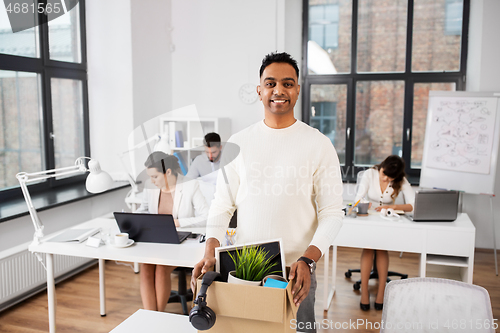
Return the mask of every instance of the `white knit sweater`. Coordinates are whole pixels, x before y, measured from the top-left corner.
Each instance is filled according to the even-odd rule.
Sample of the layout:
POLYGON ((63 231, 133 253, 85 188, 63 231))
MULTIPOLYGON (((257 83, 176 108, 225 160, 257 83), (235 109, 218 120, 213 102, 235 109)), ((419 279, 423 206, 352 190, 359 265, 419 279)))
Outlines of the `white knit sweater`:
POLYGON ((309 245, 314 245, 325 253, 341 228, 343 216, 342 207, 342 183, 338 157, 331 141, 317 130, 299 121, 284 129, 271 129, 262 121, 241 131, 230 138, 229 142, 238 145, 240 150, 236 158, 226 165, 223 160, 227 152, 223 151, 221 169, 218 176, 215 198, 211 205, 207 226, 207 238, 214 237, 223 245, 226 230, 231 216, 236 207, 238 211, 237 243, 242 244, 273 239, 282 238, 287 266, 294 262, 302 255, 309 245), (222 170, 226 174, 235 204, 233 206, 222 170))

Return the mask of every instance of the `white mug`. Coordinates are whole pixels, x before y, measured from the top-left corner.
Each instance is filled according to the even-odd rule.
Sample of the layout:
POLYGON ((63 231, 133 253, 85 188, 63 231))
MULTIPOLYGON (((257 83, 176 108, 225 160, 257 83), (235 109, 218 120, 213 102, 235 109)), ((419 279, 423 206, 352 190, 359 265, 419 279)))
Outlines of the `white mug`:
POLYGON ((118 246, 122 246, 127 244, 129 239, 129 234, 127 233, 119 233, 115 235, 114 240, 114 244, 118 246))

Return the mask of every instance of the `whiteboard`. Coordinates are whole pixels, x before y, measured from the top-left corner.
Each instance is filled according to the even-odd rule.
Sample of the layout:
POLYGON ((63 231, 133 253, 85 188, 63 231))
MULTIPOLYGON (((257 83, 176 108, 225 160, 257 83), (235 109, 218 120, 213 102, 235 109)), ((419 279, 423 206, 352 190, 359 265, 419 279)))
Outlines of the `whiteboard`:
POLYGON ((463 191, 467 193, 495 195, 494 190, 500 136, 500 93, 488 92, 462 92, 430 91, 420 182, 420 187, 463 191))

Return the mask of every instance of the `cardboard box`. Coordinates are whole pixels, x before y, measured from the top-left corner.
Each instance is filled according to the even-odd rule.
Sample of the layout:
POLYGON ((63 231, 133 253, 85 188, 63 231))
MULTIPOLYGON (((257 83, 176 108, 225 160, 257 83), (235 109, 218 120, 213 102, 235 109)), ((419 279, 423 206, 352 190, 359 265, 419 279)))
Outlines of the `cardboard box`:
MULTIPOLYGON (((201 332, 226 333, 230 332, 247 333, 279 333, 296 332, 291 327, 291 320, 296 318, 297 307, 295 305, 291 294, 292 282, 289 282, 286 289, 270 288, 259 286, 249 286, 226 283, 227 282, 213 282, 207 291, 207 306, 211 308, 216 314, 216 323, 210 330, 201 332)), ((197 282, 197 291, 201 286, 201 277, 197 282)))

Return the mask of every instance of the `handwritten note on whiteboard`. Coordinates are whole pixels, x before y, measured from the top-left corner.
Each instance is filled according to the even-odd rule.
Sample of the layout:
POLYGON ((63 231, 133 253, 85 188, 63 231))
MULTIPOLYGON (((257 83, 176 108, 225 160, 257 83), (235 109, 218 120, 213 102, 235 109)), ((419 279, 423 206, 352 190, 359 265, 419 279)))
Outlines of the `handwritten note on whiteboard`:
POLYGON ((429 149, 425 167, 447 170, 486 174, 490 173, 491 152, 494 140, 495 122, 497 103, 497 98, 479 97, 465 97, 461 98, 453 97, 443 97, 435 100, 430 100, 429 108, 432 116, 428 127, 429 149))

